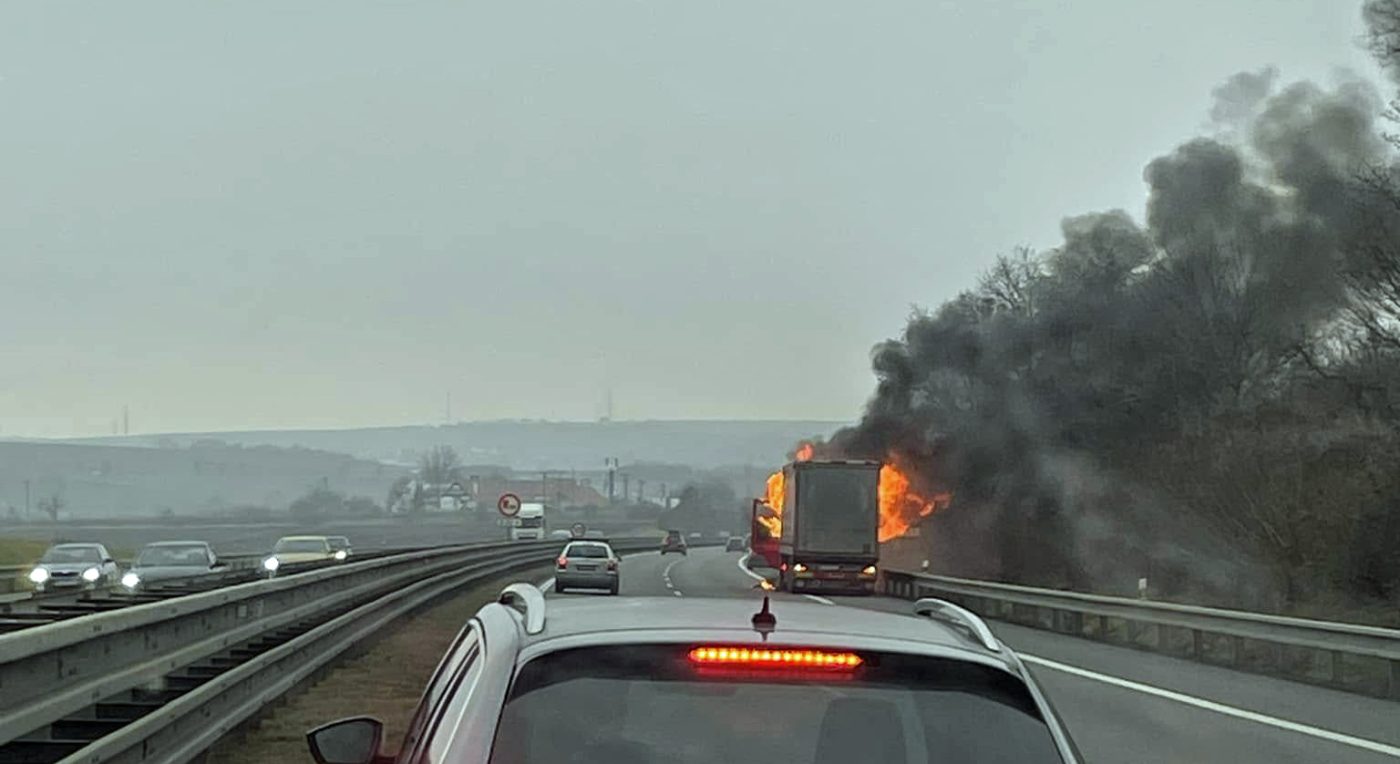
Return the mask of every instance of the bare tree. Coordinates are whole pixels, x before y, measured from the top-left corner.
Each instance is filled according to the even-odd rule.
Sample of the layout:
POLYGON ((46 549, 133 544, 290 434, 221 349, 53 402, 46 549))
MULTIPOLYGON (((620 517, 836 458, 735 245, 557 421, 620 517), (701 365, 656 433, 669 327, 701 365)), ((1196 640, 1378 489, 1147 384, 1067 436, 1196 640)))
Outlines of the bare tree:
POLYGON ((461 458, 451 446, 442 445, 435 447, 419 458, 419 477, 422 482, 434 485, 443 485, 459 479, 462 466, 461 458))
POLYGON ((42 512, 48 515, 51 520, 57 522, 60 511, 67 506, 61 495, 55 493, 48 497, 42 498, 38 501, 38 509, 42 512))

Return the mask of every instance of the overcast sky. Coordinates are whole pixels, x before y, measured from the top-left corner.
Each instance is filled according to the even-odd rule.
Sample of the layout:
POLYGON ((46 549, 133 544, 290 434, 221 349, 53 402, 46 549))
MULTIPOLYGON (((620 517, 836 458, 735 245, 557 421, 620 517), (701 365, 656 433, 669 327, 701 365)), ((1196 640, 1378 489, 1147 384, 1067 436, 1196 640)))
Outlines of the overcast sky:
POLYGON ((1213 87, 1234 72, 1277 64, 1284 79, 1332 80, 1339 66, 1373 75, 1358 41, 1360 4, 1343 0, 1007 1, 417 2, 400 6, 328 0, 296 3, 5 3, 0 6, 0 436, 105 434, 127 404, 134 432, 441 422, 449 392, 453 418, 595 419, 611 387, 617 418, 855 418, 870 391, 869 346, 899 333, 912 305, 935 305, 969 285, 992 257, 1019 244, 1054 246, 1062 216, 1118 206, 1140 214, 1143 164, 1203 128, 1213 87))

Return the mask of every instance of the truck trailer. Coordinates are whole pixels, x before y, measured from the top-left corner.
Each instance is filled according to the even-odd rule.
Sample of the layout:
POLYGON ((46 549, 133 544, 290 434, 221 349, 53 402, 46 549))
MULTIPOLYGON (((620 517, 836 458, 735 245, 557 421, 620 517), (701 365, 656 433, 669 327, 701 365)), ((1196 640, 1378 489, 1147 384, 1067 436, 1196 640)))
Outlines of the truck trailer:
POLYGON ((881 463, 865 461, 808 461, 789 462, 783 469, 782 499, 780 508, 781 530, 778 546, 780 590, 793 592, 825 592, 874 593, 879 555, 879 484, 881 463))

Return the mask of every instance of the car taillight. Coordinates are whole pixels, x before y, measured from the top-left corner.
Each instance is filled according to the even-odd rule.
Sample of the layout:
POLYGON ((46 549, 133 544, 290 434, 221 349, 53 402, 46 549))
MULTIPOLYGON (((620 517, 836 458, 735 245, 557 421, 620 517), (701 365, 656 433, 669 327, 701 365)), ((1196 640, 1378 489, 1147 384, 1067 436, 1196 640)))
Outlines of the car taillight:
POLYGON ((564 556, 560 556, 557 560, 557 567, 561 569, 566 568, 568 563, 568 559, 564 556))
POLYGON ((616 560, 609 560, 606 565, 607 570, 614 571, 618 569, 618 564, 616 560))
POLYGON ((694 664, 704 666, 811 669, 849 671, 859 667, 864 660, 854 653, 804 649, 778 649, 712 646, 694 647, 688 654, 689 660, 694 664))

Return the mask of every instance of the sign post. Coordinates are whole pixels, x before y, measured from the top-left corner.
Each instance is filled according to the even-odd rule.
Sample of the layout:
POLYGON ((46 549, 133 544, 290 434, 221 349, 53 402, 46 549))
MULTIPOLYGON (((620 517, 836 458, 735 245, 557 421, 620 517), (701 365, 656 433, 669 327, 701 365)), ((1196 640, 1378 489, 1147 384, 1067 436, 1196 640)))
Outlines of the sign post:
POLYGON ((518 496, 512 493, 503 493, 497 501, 497 509, 503 519, 502 524, 506 529, 506 540, 512 540, 511 528, 518 524, 516 517, 521 507, 521 502, 518 496))

